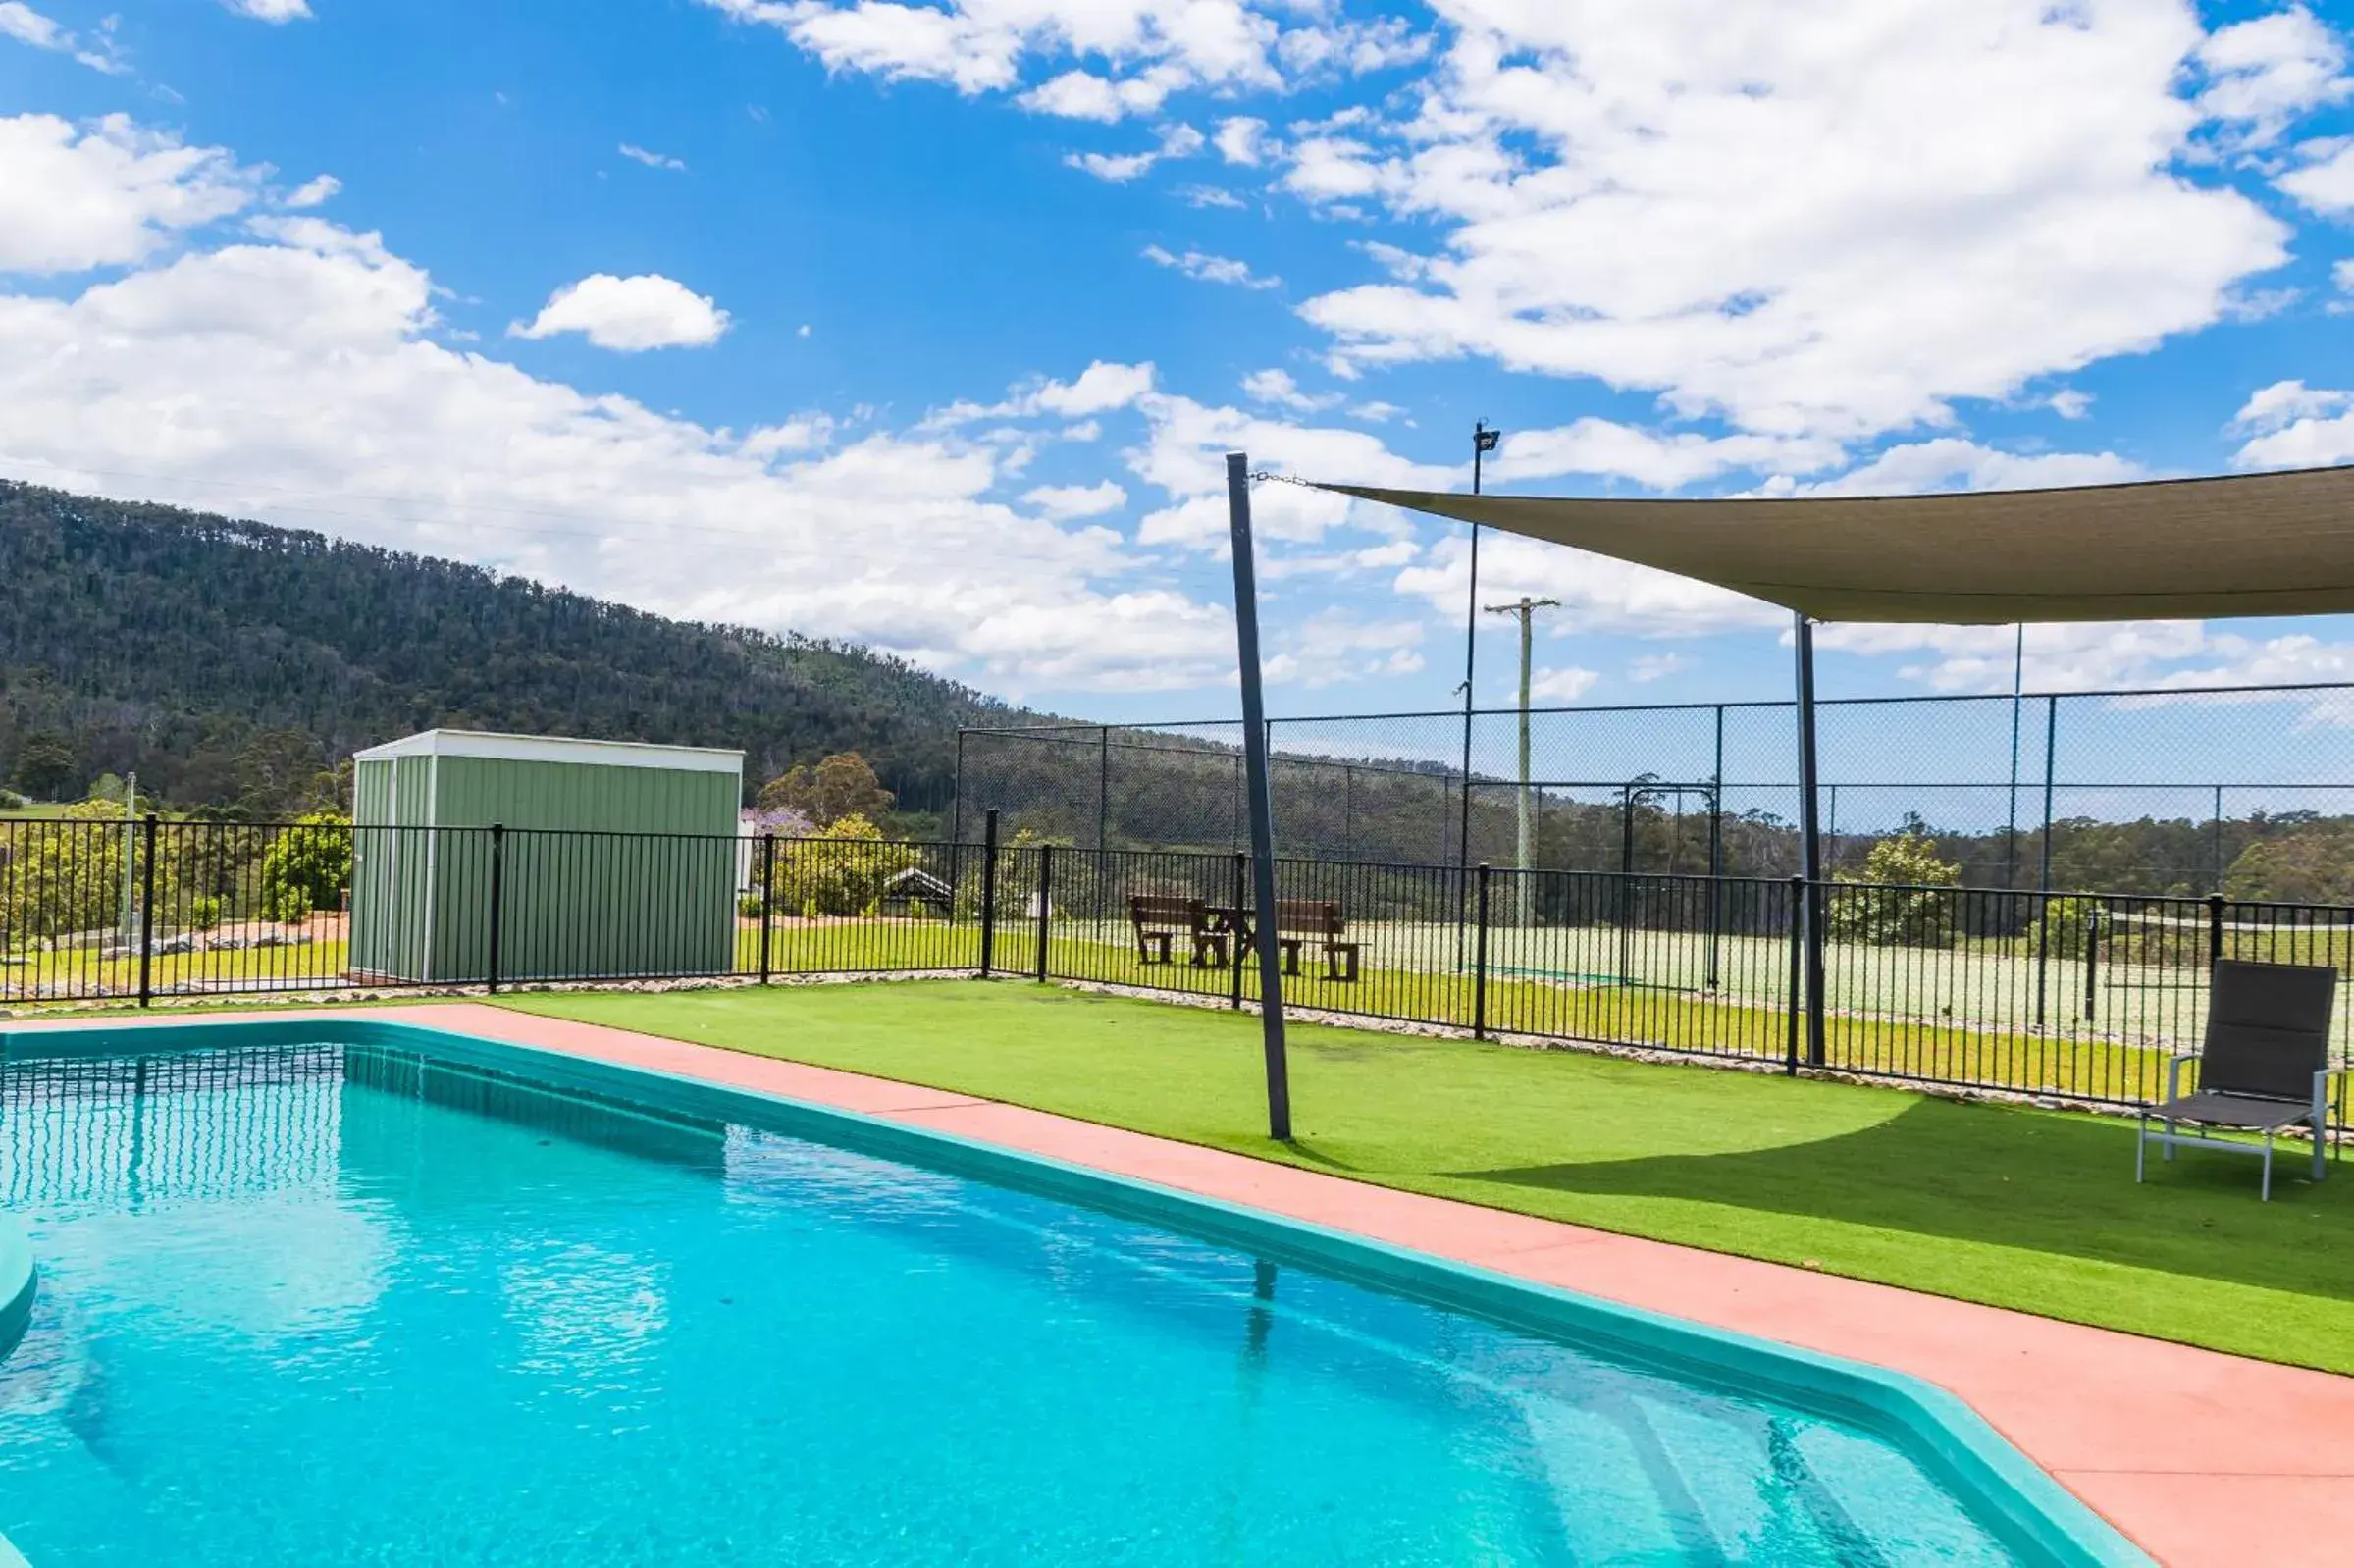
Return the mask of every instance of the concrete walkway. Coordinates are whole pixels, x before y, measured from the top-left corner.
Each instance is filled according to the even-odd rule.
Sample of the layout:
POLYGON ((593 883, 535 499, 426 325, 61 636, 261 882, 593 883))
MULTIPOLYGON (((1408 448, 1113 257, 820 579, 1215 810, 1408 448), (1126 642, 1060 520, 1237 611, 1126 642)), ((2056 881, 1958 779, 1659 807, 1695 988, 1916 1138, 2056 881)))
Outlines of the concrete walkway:
POLYGON ((2354 1381, 1890 1287, 1404 1192, 945 1091, 470 1003, 388 1009, 386 1018, 698 1078, 954 1133, 1340 1229, 1520 1278, 1911 1374, 1959 1394, 2020 1449, 2162 1562, 2179 1568, 2354 1562, 2354 1381))

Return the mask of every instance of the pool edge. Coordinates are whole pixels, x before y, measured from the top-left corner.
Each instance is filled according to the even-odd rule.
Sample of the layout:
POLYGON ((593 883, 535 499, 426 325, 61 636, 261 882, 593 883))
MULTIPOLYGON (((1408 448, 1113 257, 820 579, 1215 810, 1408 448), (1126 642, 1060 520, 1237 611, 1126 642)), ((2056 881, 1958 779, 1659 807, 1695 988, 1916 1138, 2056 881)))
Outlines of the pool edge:
POLYGON ((26 1329, 37 1288, 37 1272, 27 1232, 13 1214, 0 1213, 0 1361, 12 1354, 26 1329))
POLYGON ((688 1114, 765 1123, 779 1131, 1111 1210, 1217 1241, 1290 1252, 1334 1273, 1388 1290, 1700 1376, 1710 1383, 1757 1388, 1859 1420, 1887 1435, 1899 1435, 1975 1508, 2006 1526, 2007 1546, 2028 1542, 2056 1562, 2113 1568, 2155 1561, 2097 1511, 2022 1452, 1962 1398, 1916 1376, 1507 1275, 1347 1231, 1007 1146, 787 1095, 430 1024, 380 1018, 312 1016, 278 1019, 235 1019, 62 1028, 0 1026, 0 1059, 18 1055, 94 1055, 298 1043, 381 1044, 496 1069, 516 1067, 556 1087, 623 1095, 660 1106, 642 1086, 658 1085, 688 1114), (766 1114, 750 1118, 729 1111, 747 1105, 766 1114))
MULTIPOLYGON (((5 1361, 18 1345, 26 1330, 37 1291, 37 1272, 27 1233, 13 1214, 0 1213, 0 1361, 5 1361)), ((28 1568, 28 1564, 4 1536, 0 1534, 0 1568, 28 1568)))

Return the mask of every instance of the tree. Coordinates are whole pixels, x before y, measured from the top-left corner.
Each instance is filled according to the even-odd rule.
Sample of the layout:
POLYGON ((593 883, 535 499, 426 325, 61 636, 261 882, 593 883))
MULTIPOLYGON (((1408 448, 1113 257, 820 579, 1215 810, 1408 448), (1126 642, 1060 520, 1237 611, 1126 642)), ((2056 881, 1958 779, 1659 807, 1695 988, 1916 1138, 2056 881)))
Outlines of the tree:
POLYGON ((0 882, 0 942, 12 947, 80 932, 102 931, 119 926, 123 910, 127 842, 137 829, 125 823, 120 804, 91 800, 68 807, 60 820, 31 823, 10 842, 13 856, 0 882))
POLYGON ((1952 945, 1956 928, 1955 899, 1938 890, 1958 885, 1962 866, 1939 857, 1937 842, 1920 831, 1917 824, 1909 824, 1906 832, 1877 841, 1868 852, 1860 878, 1841 874, 1841 889, 1831 896, 1826 930, 1833 939, 1876 945, 1943 947, 1952 945))
POLYGON ((801 811, 822 827, 856 815, 871 823, 889 813, 896 802, 893 793, 883 788, 873 768, 855 751, 829 755, 812 767, 799 763, 761 788, 756 803, 762 810, 787 809, 801 811))
POLYGON ((37 734, 27 738, 18 752, 11 777, 15 786, 36 800, 54 800, 65 792, 78 772, 78 759, 73 747, 61 737, 50 734, 37 734))
POLYGON ((263 855, 260 875, 261 912, 266 918, 288 923, 301 920, 313 911, 340 909, 350 876, 353 856, 349 820, 333 811, 314 811, 275 835, 263 855))
POLYGON ((2354 900, 2354 821, 2336 818, 2304 822, 2279 835, 2250 843, 2233 861, 2223 878, 2223 896, 2236 901, 2339 904, 2354 900))

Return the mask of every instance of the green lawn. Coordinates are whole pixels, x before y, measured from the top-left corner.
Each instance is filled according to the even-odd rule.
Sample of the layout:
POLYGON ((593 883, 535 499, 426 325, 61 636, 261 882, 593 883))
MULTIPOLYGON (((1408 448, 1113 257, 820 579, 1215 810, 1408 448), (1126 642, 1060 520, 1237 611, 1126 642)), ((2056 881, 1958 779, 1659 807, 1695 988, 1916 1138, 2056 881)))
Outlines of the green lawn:
POLYGON ((2354 1374, 2354 1164, 2318 1188, 2300 1177, 2302 1148, 2284 1155, 2273 1204, 2258 1203, 2255 1161, 2190 1154, 2136 1187, 2130 1124, 2087 1116, 1948 1102, 1896 1090, 1334 1028, 1295 1027, 1291 1043, 1297 1145, 1287 1149, 1265 1138, 1256 1017, 998 981, 943 981, 652 994, 542 994, 503 999, 511 1007, 967 1092, 1390 1185, 2278 1360, 2354 1374))

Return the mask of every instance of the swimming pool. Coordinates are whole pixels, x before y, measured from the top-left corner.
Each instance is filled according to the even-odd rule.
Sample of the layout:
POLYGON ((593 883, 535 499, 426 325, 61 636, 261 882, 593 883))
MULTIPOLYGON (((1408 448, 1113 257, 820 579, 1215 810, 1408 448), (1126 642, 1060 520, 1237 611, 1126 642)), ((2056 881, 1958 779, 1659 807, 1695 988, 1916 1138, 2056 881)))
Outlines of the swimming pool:
POLYGON ((0 1369, 0 1526, 36 1568, 65 1563, 1384 1563, 1876 1564, 2143 1561, 2096 1520, 1930 1390, 1119 1181, 862 1119, 394 1024, 314 1023, 0 1035, 0 1201, 25 1222, 42 1280, 23 1341, 0 1369))

